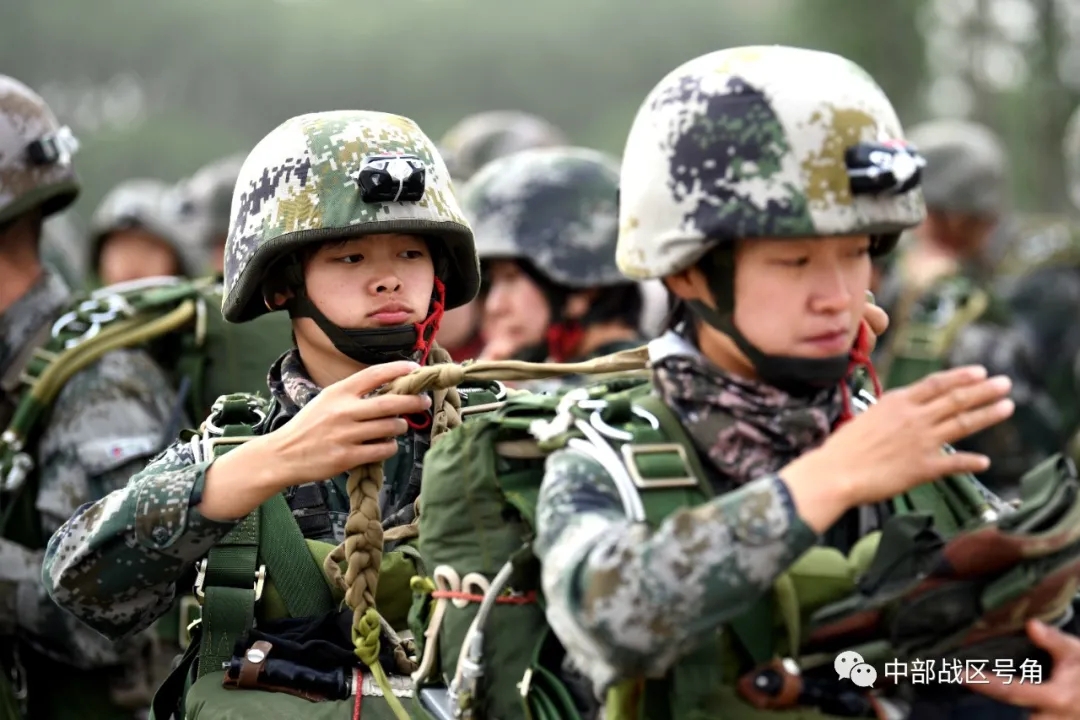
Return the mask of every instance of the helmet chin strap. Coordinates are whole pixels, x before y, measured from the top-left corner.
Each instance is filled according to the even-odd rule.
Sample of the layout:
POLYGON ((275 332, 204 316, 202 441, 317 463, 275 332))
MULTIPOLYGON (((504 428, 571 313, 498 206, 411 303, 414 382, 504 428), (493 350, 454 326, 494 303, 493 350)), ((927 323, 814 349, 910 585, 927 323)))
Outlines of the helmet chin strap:
POLYGON ((293 317, 309 317, 325 333, 339 352, 361 364, 373 365, 402 360, 417 362, 422 365, 426 363, 433 341, 441 322, 445 307, 445 285, 436 275, 431 300, 427 316, 422 322, 409 325, 380 328, 343 328, 333 323, 311 300, 302 281, 290 283, 294 295, 285 306, 293 317))
MULTIPOLYGON (((807 358, 766 353, 749 341, 734 323, 734 253, 730 250, 718 250, 711 253, 711 263, 705 259, 703 266, 717 309, 697 300, 687 301, 688 306, 704 322, 729 336, 750 361, 762 381, 795 396, 813 395, 827 388, 842 385, 852 370, 852 360, 859 343, 850 352, 825 358, 807 358)), ((870 365, 865 351, 860 351, 857 365, 870 365)), ((860 343, 865 344, 865 329, 860 329, 860 343)), ((871 366, 869 371, 876 384, 876 378, 871 366)))

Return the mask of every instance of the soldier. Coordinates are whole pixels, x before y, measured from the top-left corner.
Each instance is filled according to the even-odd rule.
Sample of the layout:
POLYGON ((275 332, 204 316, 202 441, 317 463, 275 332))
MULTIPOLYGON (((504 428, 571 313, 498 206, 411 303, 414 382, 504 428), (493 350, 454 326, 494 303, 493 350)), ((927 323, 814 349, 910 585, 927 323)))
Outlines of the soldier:
POLYGON ((134 632, 116 646, 51 603, 40 571, 47 537, 81 506, 125 485, 129 477, 163 447, 163 434, 175 412, 175 396, 164 373, 142 352, 122 349, 110 352, 67 379, 50 408, 41 429, 26 439, 12 432, 14 407, 41 367, 34 353, 57 328, 56 322, 69 303, 69 292, 57 276, 42 267, 39 248, 43 220, 73 203, 80 189, 70 158, 77 146, 69 130, 60 126, 42 99, 22 83, 0 75, 0 425, 6 429, 0 439, 0 663, 0 714, 45 719, 75 717, 132 718, 149 704, 145 667, 152 637, 134 632))
MULTIPOLYGON (((985 470, 989 460, 973 453, 943 454, 942 445, 1006 419, 1013 411, 1008 380, 971 366, 940 373, 885 396, 853 420, 846 381, 853 366, 865 362, 865 334, 860 330, 873 257, 892 250, 900 232, 923 220, 917 157, 904 141, 891 103, 864 70, 836 55, 783 47, 753 47, 719 51, 692 60, 666 76, 645 100, 630 130, 622 165, 618 265, 629 278, 661 278, 684 307, 675 329, 649 345, 655 388, 700 457, 713 498, 691 508, 675 502, 655 524, 627 519, 616 456, 594 456, 577 445, 550 454, 536 509, 536 541, 548 620, 576 669, 589 676, 610 717, 773 717, 766 710, 752 710, 735 684, 748 655, 773 658, 779 647, 752 647, 751 636, 774 621, 766 599, 774 581, 809 549, 822 541, 845 552, 867 531, 856 508, 886 500, 944 475, 985 470), (738 620, 765 607, 764 626, 738 620)), ((795 694, 763 707, 795 709, 827 700, 795 694)), ((665 485, 634 480, 651 521, 649 505, 665 485)))
POLYGON ((206 165, 189 178, 178 185, 182 205, 181 214, 197 239, 196 244, 204 253, 198 274, 206 273, 222 275, 224 271, 224 250, 229 228, 232 195, 245 155, 237 154, 222 158, 206 165))
POLYGON ((991 282, 994 269, 989 246, 992 233, 1006 233, 1001 221, 1005 204, 1005 161, 1003 148, 994 134, 982 125, 959 120, 940 120, 916 126, 908 137, 926 159, 923 174, 927 218, 912 232, 903 236, 896 260, 883 259, 890 264, 877 295, 893 321, 889 332, 882 337, 874 356, 884 387, 900 387, 940 369, 983 363, 991 372, 1010 375, 1018 411, 1010 420, 962 441, 960 447, 991 456, 991 469, 982 479, 1000 494, 1015 495, 1019 477, 1040 460, 1061 448, 1063 442, 1054 405, 1043 391, 1034 343, 1022 324, 1018 323, 991 282))
MULTIPOLYGON (((568 142, 563 132, 543 118, 519 111, 489 111, 470 115, 452 127, 439 142, 440 152, 446 160, 454 183, 460 185, 466 182, 487 162, 527 149, 564 146, 568 142)), ((484 345, 481 330, 483 295, 472 302, 447 312, 441 327, 439 341, 457 362, 476 357, 482 350, 484 345)))
MULTIPOLYGON (((373 390, 423 364, 449 359, 432 341, 444 310, 472 300, 480 283, 471 229, 458 207, 446 169, 433 144, 410 119, 376 112, 343 111, 305 115, 287 121, 258 143, 243 165, 232 204, 233 221, 226 246, 224 315, 230 322, 247 322, 267 312, 286 310, 291 318, 296 345, 270 371, 272 401, 267 407, 241 395, 224 398, 204 425, 204 443, 177 441, 128 484, 99 503, 81 508, 51 539, 43 571, 54 599, 107 637, 126 637, 149 625, 168 607, 181 583, 199 566, 196 592, 203 600, 201 625, 172 686, 154 704, 159 718, 178 708, 190 667, 192 690, 209 707, 223 699, 205 694, 222 687, 222 662, 245 666, 255 656, 232 644, 263 641, 287 648, 291 641, 272 635, 274 608, 284 604, 294 618, 340 617, 320 571, 306 583, 308 549, 343 542, 353 485, 345 480, 349 469, 386 459, 383 488, 362 503, 361 510, 387 529, 387 545, 382 555, 379 594, 397 592, 407 610, 415 552, 398 542, 412 538, 423 458, 447 402, 447 394, 371 397, 373 390), (230 427, 247 441, 219 458, 210 441, 230 427), (240 552, 245 545, 247 573, 219 566, 222 553, 240 552), (273 565, 278 549, 292 553, 285 570, 273 565), (386 576, 396 564, 401 570, 397 586, 386 576), (251 527, 269 529, 269 542, 251 527), (256 574, 256 556, 268 563, 256 574)), ((356 659, 348 632, 321 630, 322 652, 356 659)), ((279 694, 226 692, 223 702, 268 702, 279 709, 288 698, 279 694)), ((404 621, 404 611, 395 619, 381 599, 378 608, 395 628, 404 621)), ((492 402, 495 395, 476 391, 464 401, 492 402)), ((295 662, 327 661, 300 653, 295 662)), ((239 686, 250 687, 245 669, 239 686)))
POLYGON ((1055 400, 1056 416, 1054 439, 1060 448, 1071 438, 1073 458, 1080 459, 1080 446, 1076 434, 1080 426, 1080 362, 1080 326, 1074 320, 1076 309, 1080 304, 1080 227, 1076 213, 1080 208, 1080 110, 1076 110, 1066 129, 1063 148, 1070 197, 1077 206, 1072 213, 1055 218, 1047 217, 1029 218, 1018 227, 1019 238, 1008 258, 997 286, 1017 324, 1028 337, 1033 348, 1032 359, 1035 375, 1041 379, 1047 396, 1055 400))
POLYGON ((107 194, 92 217, 90 231, 91 264, 101 284, 107 285, 149 277, 168 276, 194 276, 199 274, 199 264, 194 255, 193 240, 184 237, 173 206, 176 202, 172 187, 161 180, 139 178, 122 182, 107 194))
POLYGON ((484 314, 486 346, 480 358, 498 360, 510 358, 559 362, 578 361, 645 344, 638 332, 642 302, 639 286, 619 274, 614 255, 617 224, 618 164, 614 159, 593 150, 569 147, 522 151, 489 163, 462 188, 463 208, 473 225, 486 288, 484 314))

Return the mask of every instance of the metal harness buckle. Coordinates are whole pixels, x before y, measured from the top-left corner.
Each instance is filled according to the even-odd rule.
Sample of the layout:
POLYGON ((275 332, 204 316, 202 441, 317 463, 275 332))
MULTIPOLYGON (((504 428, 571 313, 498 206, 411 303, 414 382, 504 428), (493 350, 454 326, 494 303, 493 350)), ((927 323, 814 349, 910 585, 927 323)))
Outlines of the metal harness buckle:
MULTIPOLYGON (((205 557, 199 564, 194 590, 196 596, 200 602, 205 598, 205 593, 204 586, 208 560, 205 557)), ((262 596, 265 584, 266 574, 266 566, 261 564, 254 574, 253 588, 255 595, 255 601, 259 601, 262 596)))
POLYGON ((642 455, 654 455, 674 452, 678 455, 685 469, 689 464, 689 460, 686 449, 679 443, 666 443, 636 444, 628 443, 621 446, 620 450, 628 472, 635 486, 640 489, 674 488, 685 487, 697 487, 698 483, 697 479, 689 475, 651 479, 643 477, 637 464, 637 456, 642 455))

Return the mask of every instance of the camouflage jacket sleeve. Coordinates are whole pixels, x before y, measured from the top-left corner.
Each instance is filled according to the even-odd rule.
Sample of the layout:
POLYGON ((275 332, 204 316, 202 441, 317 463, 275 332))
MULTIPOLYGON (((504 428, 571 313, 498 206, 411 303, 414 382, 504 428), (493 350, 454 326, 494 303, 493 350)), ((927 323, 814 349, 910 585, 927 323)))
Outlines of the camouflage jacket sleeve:
MULTIPOLYGON (((175 397, 165 376, 144 353, 133 351, 114 351, 70 379, 53 404, 48 423, 37 446, 38 488, 35 505, 46 537, 57 529, 75 510, 78 505, 104 497, 109 491, 122 486, 163 444, 165 428, 174 413, 175 397)), ((11 611, 7 615, 18 632, 42 652, 83 668, 120 663, 120 649, 54 605, 48 596, 40 574, 45 552, 6 541, 0 551, 0 603, 11 611)))
POLYGON ((538 501, 536 552, 543 566, 542 577, 549 622, 579 669, 586 672, 600 688, 617 678, 640 673, 663 673, 692 645, 691 638, 716 629, 741 613, 770 589, 777 576, 817 541, 817 536, 797 515, 787 487, 777 476, 766 476, 700 506, 678 510, 655 529, 627 521, 613 480, 598 462, 575 450, 560 450, 549 457, 538 501))
POLYGON ((170 446, 124 486, 96 502, 83 505, 51 536, 41 573, 47 589, 56 603, 102 634, 115 639, 126 638, 147 627, 168 610, 176 594, 176 584, 182 575, 236 524, 205 519, 197 509, 209 463, 196 464, 189 444, 178 442, 170 446))

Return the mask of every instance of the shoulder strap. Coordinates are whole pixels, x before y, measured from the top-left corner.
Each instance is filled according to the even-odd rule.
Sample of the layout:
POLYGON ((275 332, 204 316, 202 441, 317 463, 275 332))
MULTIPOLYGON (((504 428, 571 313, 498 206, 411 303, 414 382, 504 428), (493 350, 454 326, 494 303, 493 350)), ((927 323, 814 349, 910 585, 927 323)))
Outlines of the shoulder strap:
POLYGON ((897 330, 897 336, 890 349, 891 359, 885 383, 886 387, 899 387, 910 383, 942 368, 959 332, 966 326, 982 317, 991 305, 991 298, 986 292, 965 280, 950 279, 928 290, 911 310, 912 317, 900 319, 902 323, 897 330))
POLYGON ((97 291, 63 315, 54 323, 38 348, 30 354, 18 378, 19 386, 27 388, 18 396, 12 417, 0 436, 0 487, 9 492, 17 491, 33 469, 33 458, 23 451, 47 411, 70 378, 113 350, 137 346, 185 326, 206 310, 199 295, 199 283, 173 278, 155 278, 151 281, 107 287, 97 291))
MULTIPOLYGON (((236 527, 214 546, 200 564, 195 593, 202 601, 199 676, 219 670, 232 657, 235 641, 254 626, 256 604, 261 598, 267 575, 271 576, 291 617, 311 617, 333 610, 334 603, 322 572, 311 556, 304 538, 283 495, 278 492, 238 523, 236 527)), ((204 424, 204 435, 192 439, 201 445, 197 460, 211 455, 215 459, 256 436, 259 423, 265 418, 264 401, 256 396, 239 394, 222 397, 215 405, 215 411, 204 424)))

